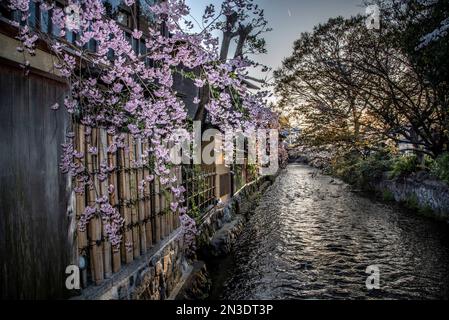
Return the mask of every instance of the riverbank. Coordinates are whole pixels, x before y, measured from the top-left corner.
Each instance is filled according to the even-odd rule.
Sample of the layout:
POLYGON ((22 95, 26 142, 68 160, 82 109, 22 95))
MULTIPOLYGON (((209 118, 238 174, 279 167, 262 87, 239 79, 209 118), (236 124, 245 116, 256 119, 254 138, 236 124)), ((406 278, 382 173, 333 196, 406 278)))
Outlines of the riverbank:
MULTIPOLYGON (((365 170, 357 180, 347 174, 339 174, 332 170, 329 160, 316 154, 311 156, 306 154, 291 153, 290 163, 295 163, 306 164, 319 170, 323 173, 341 179, 355 188, 360 189, 366 192, 373 192, 379 197, 386 201, 394 201, 414 211, 418 214, 433 218, 438 220, 449 221, 449 185, 426 172, 415 172, 402 174, 398 176, 392 176, 391 172, 386 171, 382 173, 382 168, 374 166, 365 170)), ((349 174, 353 175, 353 171, 349 174)))
POLYGON ((406 176, 393 179, 388 179, 388 174, 384 174, 383 178, 377 181, 371 182, 371 189, 375 190, 385 201, 395 201, 405 206, 410 209, 414 210, 419 214, 440 220, 449 221, 449 186, 442 182, 432 178, 425 174, 421 174, 417 173, 406 176))

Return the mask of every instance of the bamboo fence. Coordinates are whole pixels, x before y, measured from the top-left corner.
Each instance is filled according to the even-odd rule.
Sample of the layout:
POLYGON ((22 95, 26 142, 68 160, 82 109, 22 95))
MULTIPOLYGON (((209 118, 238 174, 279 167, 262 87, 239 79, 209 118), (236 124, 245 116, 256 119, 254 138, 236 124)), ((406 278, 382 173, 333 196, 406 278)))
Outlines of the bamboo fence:
MULTIPOLYGON (((125 221, 120 248, 113 247, 107 238, 101 217, 98 213, 89 221, 86 230, 77 232, 77 251, 80 258, 84 258, 86 266, 81 272, 83 288, 93 283, 97 285, 114 274, 120 271, 122 267, 143 255, 180 226, 178 213, 173 213, 170 209, 170 202, 173 198, 171 191, 163 189, 157 179, 142 186, 141 182, 151 174, 149 160, 144 156, 149 148, 149 142, 134 139, 130 134, 125 134, 125 148, 120 148, 114 153, 108 152, 108 148, 113 143, 113 139, 104 128, 87 128, 83 125, 75 124, 75 149, 79 152, 84 154, 84 158, 76 160, 83 164, 91 174, 92 185, 86 188, 84 194, 76 194, 76 213, 78 220, 87 206, 95 206, 99 212, 97 200, 100 195, 108 195, 110 204, 118 210, 125 221), (100 168, 102 164, 109 168, 106 180, 100 181, 100 168), (92 148, 96 148, 97 152, 91 153, 92 148)), ((178 179, 182 179, 181 167, 175 167, 171 169, 172 175, 176 175, 178 179)))

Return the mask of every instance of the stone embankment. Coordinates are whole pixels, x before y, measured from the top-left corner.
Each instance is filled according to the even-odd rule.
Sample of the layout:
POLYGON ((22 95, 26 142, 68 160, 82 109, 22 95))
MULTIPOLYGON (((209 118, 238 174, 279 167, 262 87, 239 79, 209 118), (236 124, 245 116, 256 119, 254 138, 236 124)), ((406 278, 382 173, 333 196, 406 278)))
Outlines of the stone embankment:
MULTIPOLYGON (((436 179, 425 172, 420 172, 392 179, 389 178, 387 171, 379 181, 373 181, 368 184, 368 191, 374 191, 383 196, 385 200, 393 200, 415 210, 420 213, 433 218, 444 220, 449 220, 449 186, 445 183, 436 179)), ((328 173, 329 164, 327 164, 324 156, 317 153, 312 154, 300 152, 292 149, 289 153, 291 163, 297 163, 306 164, 328 173)))
POLYGON ((180 300, 199 300, 207 298, 211 287, 210 278, 207 269, 207 262, 208 260, 226 256, 231 252, 233 245, 241 233, 246 222, 253 213, 253 209, 257 206, 259 198, 275 180, 275 177, 271 177, 265 176, 245 186, 235 194, 229 202, 218 206, 212 210, 203 218, 199 227, 199 233, 197 241, 198 248, 197 252, 199 260, 195 261, 192 270, 185 280, 181 283, 178 290, 173 298, 180 300))

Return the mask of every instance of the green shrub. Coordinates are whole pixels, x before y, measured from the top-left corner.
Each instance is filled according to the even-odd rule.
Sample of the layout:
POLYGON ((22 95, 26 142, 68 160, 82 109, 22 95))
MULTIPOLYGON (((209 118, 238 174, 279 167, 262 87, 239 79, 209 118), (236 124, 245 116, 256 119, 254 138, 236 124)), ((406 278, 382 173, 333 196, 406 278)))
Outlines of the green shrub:
POLYGON ((376 152, 366 157, 356 156, 354 154, 348 155, 343 158, 336 159, 333 166, 333 173, 344 180, 345 182, 361 187, 368 187, 371 182, 381 178, 384 172, 389 171, 391 165, 390 161, 390 157, 388 153, 380 152, 376 152))
POLYGON ((430 205, 424 205, 419 208, 418 213, 424 216, 429 217, 434 217, 434 211, 430 205))
POLYGON ((381 154, 376 153, 364 159, 357 164, 357 169, 360 173, 366 180, 373 181, 378 179, 382 177, 384 172, 389 171, 391 165, 391 161, 388 156, 381 154))
POLYGON ((390 178, 394 178, 409 174, 417 171, 419 165, 417 156, 413 154, 406 154, 393 159, 393 160, 391 168, 390 177, 390 178))
POLYGON ((425 155, 424 158, 424 170, 429 171, 431 170, 435 163, 435 159, 434 159, 430 156, 429 155, 425 155))
POLYGON ((449 153, 445 153, 437 158, 433 163, 431 166, 431 172, 434 176, 443 181, 449 184, 449 153))
POLYGON ((415 194, 411 194, 404 202, 405 206, 410 209, 418 211, 420 208, 418 199, 416 195, 415 194))
POLYGON ((384 190, 382 194, 382 197, 384 201, 391 202, 395 200, 394 195, 391 191, 387 190, 384 190))

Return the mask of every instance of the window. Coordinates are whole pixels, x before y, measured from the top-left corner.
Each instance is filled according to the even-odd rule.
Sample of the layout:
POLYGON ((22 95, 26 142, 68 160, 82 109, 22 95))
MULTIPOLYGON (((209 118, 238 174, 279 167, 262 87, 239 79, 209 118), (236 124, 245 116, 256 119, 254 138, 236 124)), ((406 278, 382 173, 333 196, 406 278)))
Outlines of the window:
POLYGON ((71 43, 75 43, 75 42, 77 39, 77 34, 74 32, 67 29, 66 30, 66 40, 71 43))
POLYGON ((86 46, 88 50, 92 52, 96 52, 97 50, 97 43, 94 39, 90 39, 86 46))
POLYGON ((146 50, 145 39, 141 39, 140 42, 139 49, 139 53, 142 57, 143 56, 146 54, 146 50))
POLYGON ((154 13, 150 10, 150 6, 154 5, 157 1, 158 0, 139 0, 140 8, 140 15, 144 16, 148 22, 152 23, 155 19, 154 13))
POLYGON ((139 40, 134 38, 133 36, 132 41, 132 48, 136 55, 139 55, 139 40))
MULTIPOLYGON (((84 46, 84 48, 91 52, 96 52, 97 50, 97 41, 95 39, 91 38, 84 46)), ((89 32, 91 29, 91 27, 89 27, 89 32)))
MULTIPOLYGON (((147 54, 147 50, 145 42, 145 39, 141 39, 140 41, 139 50, 140 56, 145 56, 147 54)), ((146 56, 143 60, 147 66, 153 66, 150 58, 146 56)))
POLYGON ((113 61, 114 59, 114 52, 111 48, 110 50, 109 48, 107 56, 108 60, 113 61))
POLYGON ((8 20, 13 20, 13 13, 6 2, 0 2, 0 17, 2 17, 8 20))
POLYGON ((131 45, 132 43, 132 37, 130 33, 125 31, 124 34, 124 36, 127 42, 131 45))
POLYGON ((126 27, 130 28, 131 30, 132 26, 132 21, 131 16, 127 13, 123 11, 120 10, 117 15, 117 22, 121 24, 126 27))
POLYGON ((55 9, 63 10, 62 6, 58 5, 54 7, 56 8, 52 10, 50 14, 51 33, 54 37, 55 37, 59 38, 61 35, 61 28, 58 24, 53 22, 53 17, 55 13, 55 9))
POLYGON ((27 24, 31 29, 37 28, 39 23, 39 17, 40 13, 39 4, 36 0, 29 0, 29 15, 26 20, 27 21, 22 21, 22 13, 18 10, 11 10, 7 1, 2 1, 0 4, 0 16, 8 20, 17 22, 23 25, 27 24))
POLYGON ((4 1, 3 1, 1 2, 0 3, 0 16, 10 21, 14 21, 19 23, 23 25, 24 23, 21 19, 22 16, 20 11, 16 10, 11 10, 11 8, 9 6, 8 2, 4 1))
POLYGON ((28 25, 31 29, 35 29, 37 26, 38 10, 38 6, 35 1, 31 0, 29 4, 29 10, 28 25))
POLYGON ((41 32, 48 33, 49 33, 50 28, 49 13, 48 11, 40 10, 40 28, 41 32))
POLYGON ((106 13, 106 15, 110 18, 115 20, 122 25, 128 28, 132 29, 132 18, 129 10, 130 10, 128 6, 126 6, 122 0, 102 0, 105 7, 106 13))
POLYGON ((113 19, 117 18, 117 17, 119 10, 119 6, 120 6, 122 1, 120 0, 104 0, 102 1, 103 3, 106 11, 106 15, 111 18, 113 19))

